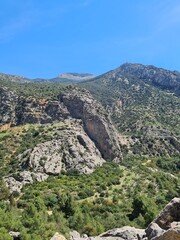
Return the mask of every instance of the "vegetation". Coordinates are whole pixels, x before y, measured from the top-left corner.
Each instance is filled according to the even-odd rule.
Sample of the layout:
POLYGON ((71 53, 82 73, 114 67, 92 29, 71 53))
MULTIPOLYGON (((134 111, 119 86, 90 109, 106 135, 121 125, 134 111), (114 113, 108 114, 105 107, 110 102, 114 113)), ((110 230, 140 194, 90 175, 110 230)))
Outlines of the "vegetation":
MULTIPOLYGON (((15 192, 11 194, 4 190, 0 192, 0 233, 7 234, 9 230, 20 231, 23 239, 48 239, 57 231, 65 234, 71 229, 75 229, 81 233, 85 233, 89 235, 96 235, 108 229, 128 225, 139 227, 145 227, 157 214, 171 198, 178 196, 180 192, 179 179, 179 170, 172 175, 164 171, 166 167, 160 166, 160 162, 164 159, 137 159, 129 158, 122 166, 114 163, 106 163, 100 167, 91 175, 77 175, 77 173, 71 172, 54 177, 52 175, 47 181, 39 183, 36 182, 32 185, 26 185, 23 190, 20 196, 15 192)), ((174 166, 176 159, 172 160, 168 159, 167 164, 169 167, 174 166)), ((5 188, 3 181, 1 181, 1 190, 5 188)))
POLYGON ((180 99, 167 89, 160 89, 148 81, 148 79, 142 79, 135 75, 124 74, 117 69, 115 70, 100 76, 93 80, 90 80, 79 84, 79 86, 86 88, 92 93, 95 98, 97 98, 108 111, 114 123, 121 135, 125 136, 129 141, 129 145, 125 144, 122 148, 125 156, 129 152, 133 152, 134 155, 145 156, 157 156, 155 157, 171 156, 179 154, 180 144, 178 138, 180 131, 180 112, 179 114, 180 99))
POLYGON ((0 79, 0 83, 4 86, 11 90, 16 92, 18 95, 23 96, 31 96, 37 98, 56 99, 57 99, 57 95, 61 93, 64 89, 66 85, 60 84, 61 83, 46 82, 48 83, 42 82, 27 82, 19 84, 18 82, 14 82, 9 80, 10 79, 0 79))
MULTIPOLYGON (((110 162, 105 163, 102 167, 98 167, 95 172, 90 175, 79 174, 76 170, 70 170, 62 173, 57 176, 50 176, 47 181, 24 186, 21 193, 17 192, 10 193, 4 182, 3 177, 13 173, 14 178, 18 178, 17 172, 23 171, 21 164, 18 159, 18 155, 34 147, 39 143, 58 138, 62 134, 66 133, 62 130, 69 127, 63 122, 40 125, 27 125, 14 127, 0 133, 0 189, 0 239, 13 239, 9 236, 8 231, 20 231, 22 240, 34 240, 49 239, 56 231, 66 234, 72 229, 90 235, 96 235, 109 229, 126 225, 144 228, 171 199, 180 195, 180 164, 178 152, 179 144, 177 136, 180 132, 179 109, 179 99, 167 90, 160 90, 143 80, 132 76, 127 77, 120 74, 113 77, 110 72, 106 77, 101 76, 95 80, 86 82, 80 85, 90 90, 93 94, 105 107, 122 135, 130 139, 128 143, 121 146, 124 156, 124 163, 120 165, 110 162)), ((36 98, 57 99, 58 94, 67 90, 71 90, 71 86, 65 87, 59 83, 26 82, 19 84, 4 78, 0 80, 3 85, 23 96, 32 96, 36 98)), ((45 159, 39 159, 43 163, 45 159)))

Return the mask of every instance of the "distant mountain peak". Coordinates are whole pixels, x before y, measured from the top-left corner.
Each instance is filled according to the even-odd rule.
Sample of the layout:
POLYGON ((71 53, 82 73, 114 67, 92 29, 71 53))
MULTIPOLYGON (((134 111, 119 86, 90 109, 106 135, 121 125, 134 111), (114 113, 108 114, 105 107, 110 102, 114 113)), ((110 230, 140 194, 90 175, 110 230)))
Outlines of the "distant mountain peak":
POLYGON ((56 77, 62 79, 79 80, 78 81, 91 79, 96 77, 95 75, 87 73, 63 73, 59 75, 56 77))
POLYGON ((125 63, 124 63, 119 67, 120 69, 125 71, 126 70, 133 70, 137 69, 146 70, 148 69, 149 70, 163 71, 164 73, 167 72, 165 73, 169 73, 173 74, 172 73, 180 75, 180 72, 179 72, 175 70, 174 71, 165 69, 166 68, 158 67, 157 67, 153 65, 146 65, 139 63, 133 63, 127 62, 125 63))
POLYGON ((164 89, 167 89, 172 90, 178 94, 179 96, 180 92, 180 72, 176 71, 172 71, 161 68, 156 67, 152 65, 147 65, 132 63, 127 63, 123 64, 118 68, 115 70, 122 73, 128 75, 134 76, 140 79, 142 79, 152 84, 160 87, 164 89))

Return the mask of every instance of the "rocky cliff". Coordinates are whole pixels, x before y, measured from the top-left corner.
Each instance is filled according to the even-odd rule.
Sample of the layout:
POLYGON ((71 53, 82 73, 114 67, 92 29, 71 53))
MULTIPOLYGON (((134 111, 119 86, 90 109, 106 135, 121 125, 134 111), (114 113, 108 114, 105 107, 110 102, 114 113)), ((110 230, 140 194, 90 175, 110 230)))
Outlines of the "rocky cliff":
POLYGON ((121 148, 120 150, 118 135, 115 128, 113 127, 110 119, 101 105, 86 91, 70 87, 65 90, 64 93, 59 95, 57 100, 39 99, 28 97, 19 96, 5 88, 0 88, 1 98, 0 109, 1 115, 0 122, 1 126, 1 130, 5 130, 6 126, 11 127, 29 124, 46 124, 62 123, 62 127, 54 127, 54 130, 47 128, 47 130, 51 135, 50 140, 37 143, 33 148, 28 148, 16 157, 19 163, 18 170, 13 173, 16 177, 9 175, 5 180, 11 191, 19 191, 24 184, 31 183, 35 180, 42 181, 52 174, 57 176, 61 171, 76 170, 81 173, 90 173, 94 170, 96 166, 101 165, 105 160, 109 160, 121 163, 122 159, 121 148), (68 125, 63 121, 68 121, 68 125))
POLYGON ((117 162, 122 160, 122 157, 118 140, 118 135, 110 120, 109 116, 105 112, 101 105, 96 102, 93 98, 87 91, 77 92, 77 89, 73 89, 72 91, 61 95, 60 99, 67 108, 73 118, 81 119, 84 125, 85 130, 89 136, 95 143, 97 147, 100 151, 103 157, 103 158, 116 161, 117 162))
POLYGON ((96 147, 94 143, 84 131, 82 123, 76 119, 75 121, 71 120, 71 121, 60 122, 52 127, 46 127, 48 132, 53 136, 52 140, 46 141, 42 143, 36 144, 35 147, 26 150, 22 153, 17 156, 18 165, 17 169, 12 172, 14 173, 4 178, 4 179, 9 188, 11 192, 16 191, 20 191, 22 187, 26 184, 33 183, 34 179, 39 182, 43 181, 47 179, 49 175, 58 175, 62 172, 72 171, 76 171, 78 173, 83 173, 88 174, 93 172, 97 166, 101 166, 105 161, 102 157, 100 151, 96 147))
POLYGON ((25 124, 29 123, 34 124, 40 124, 51 123, 57 121, 61 121, 70 118, 74 118, 81 119, 83 123, 83 128, 90 138, 94 141, 96 146, 100 151, 102 156, 106 159, 117 161, 121 161, 122 157, 120 147, 118 141, 118 136, 115 128, 113 127, 110 119, 101 105, 96 101, 93 98, 87 91, 76 88, 68 88, 64 94, 59 95, 59 100, 55 101, 44 99, 37 99, 30 97, 29 98, 19 97, 14 93, 10 91, 6 88, 0 88, 1 97, 0 110, 1 115, 0 122, 1 126, 9 123, 13 126, 25 124))
POLYGON ((94 79, 78 84, 81 86, 89 90, 94 97, 98 99, 108 111, 116 127, 125 141, 120 141, 125 154, 130 154, 149 156, 171 156, 179 154, 179 121, 180 111, 179 113, 180 99, 178 96, 180 87, 180 73, 158 68, 151 66, 147 66, 140 64, 125 64, 94 79))

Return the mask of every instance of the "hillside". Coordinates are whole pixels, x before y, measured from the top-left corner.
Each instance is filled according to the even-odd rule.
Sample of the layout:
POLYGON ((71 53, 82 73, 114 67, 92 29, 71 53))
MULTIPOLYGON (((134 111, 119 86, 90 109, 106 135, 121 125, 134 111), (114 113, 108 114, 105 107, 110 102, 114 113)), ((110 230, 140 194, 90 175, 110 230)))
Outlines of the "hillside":
POLYGON ((177 95, 179 91, 180 82, 179 73, 161 69, 150 66, 146 66, 139 64, 124 64, 118 68, 102 75, 92 80, 81 83, 80 86, 84 87, 90 91, 96 99, 100 101, 110 114, 122 137, 122 144, 125 152, 143 155, 168 156, 179 154, 180 146, 179 140, 180 128, 180 99, 177 95))
POLYGON ((2 82, 6 82, 21 83, 26 83, 31 81, 27 78, 22 76, 21 76, 9 74, 0 73, 0 81, 2 82))
POLYGON ((94 236, 110 229, 122 227, 128 225, 133 227, 144 228, 154 219, 157 214, 171 199, 180 195, 180 154, 180 141, 179 137, 180 129, 180 101, 178 93, 179 73, 138 64, 124 64, 118 68, 95 78, 73 85, 66 86, 58 82, 30 81, 14 81, 14 77, 7 75, 0 77, 0 215, 0 239, 14 239, 9 235, 10 231, 18 232, 21 240, 49 240, 57 231, 65 234, 68 239, 70 230, 76 230, 82 234, 94 236))

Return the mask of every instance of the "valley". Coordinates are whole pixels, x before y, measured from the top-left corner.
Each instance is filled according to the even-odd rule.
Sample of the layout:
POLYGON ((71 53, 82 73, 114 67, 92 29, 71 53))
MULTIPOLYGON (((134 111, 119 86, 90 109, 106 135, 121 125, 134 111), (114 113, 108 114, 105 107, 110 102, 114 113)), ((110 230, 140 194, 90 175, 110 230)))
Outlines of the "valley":
POLYGON ((25 77, 5 74, 0 74, 0 235, 0 239, 14 239, 9 235, 10 231, 19 232, 19 239, 35 240, 50 239, 56 231, 69 238, 68 233, 73 230, 88 236, 96 236, 110 229, 128 226, 139 228, 146 228, 169 201, 180 196, 180 100, 180 73, 141 64, 132 64, 126 63, 116 69, 101 75, 67 73, 52 79, 39 79, 31 80, 25 77))

